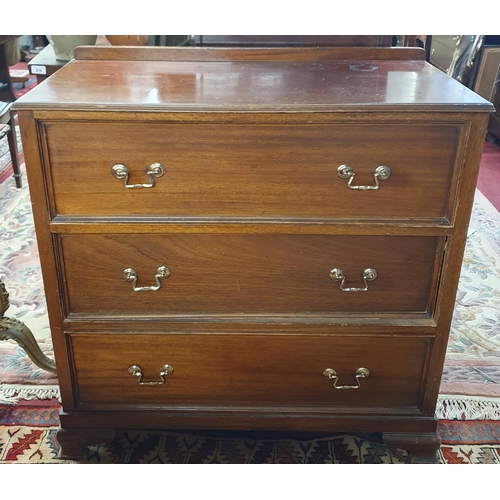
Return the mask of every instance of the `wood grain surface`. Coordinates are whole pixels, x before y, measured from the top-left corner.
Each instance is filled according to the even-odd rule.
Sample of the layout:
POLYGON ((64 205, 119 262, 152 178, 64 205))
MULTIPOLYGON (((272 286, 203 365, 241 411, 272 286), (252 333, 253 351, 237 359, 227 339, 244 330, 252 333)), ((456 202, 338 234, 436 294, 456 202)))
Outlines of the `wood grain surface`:
POLYGON ((62 254, 65 270, 64 279, 67 289, 70 313, 105 314, 139 314, 234 313, 261 313, 316 314, 337 312, 364 313, 426 313, 432 307, 429 303, 435 270, 442 257, 438 254, 438 237, 392 237, 296 235, 195 235, 181 234, 177 235, 62 235, 62 254), (161 266, 168 267, 171 274, 157 291, 133 292, 132 283, 123 280, 123 270, 133 268, 139 277, 137 286, 154 286, 156 270, 161 266), (368 283, 368 292, 344 292, 340 290, 340 282, 330 279, 330 270, 340 267, 346 277, 345 287, 364 287, 362 275, 366 268, 375 268, 379 274, 376 279, 368 283))
POLYGON ((264 406, 294 405, 301 406, 324 406, 384 407, 388 413, 391 407, 418 407, 419 403, 429 339, 393 337, 386 338, 368 337, 265 336, 197 335, 167 335, 73 334, 71 340, 79 403, 100 403, 103 408, 121 404, 177 406, 255 405, 264 406), (360 366, 370 369, 369 377, 360 381, 360 389, 335 390, 332 382, 324 378, 323 372, 327 367, 336 370, 339 377, 338 385, 356 385, 355 372, 360 366), (146 382, 160 381, 159 373, 162 366, 168 364, 174 368, 173 375, 166 377, 164 385, 142 386, 126 371, 131 364, 140 365, 146 382))
POLYGON ((136 111, 217 112, 241 111, 252 113, 260 111, 299 112, 390 111, 439 111, 454 112, 460 110, 494 111, 492 104, 423 60, 398 61, 392 60, 374 60, 368 59, 311 61, 156 61, 74 60, 15 102, 15 109, 76 110, 136 111))
POLYGON ((63 444, 68 450, 111 435, 109 428, 128 426, 365 431, 384 431, 393 442, 425 445, 425 452, 434 453, 436 424, 434 416, 487 120, 494 106, 423 60, 423 51, 386 48, 189 48, 183 49, 98 47, 78 49, 76 59, 14 103, 19 116, 63 404, 63 444), (130 183, 147 183, 146 170, 157 161, 167 169, 152 189, 127 189, 112 174, 112 165, 123 164, 130 170, 130 183), (350 190, 336 170, 346 163, 357 173, 353 185, 372 185, 374 168, 389 165, 392 174, 375 190, 350 190), (363 287, 362 270, 375 267, 378 275, 365 292, 342 292, 329 275, 333 268, 343 269, 347 287, 363 287), (152 286, 158 266, 167 266, 171 274, 157 291, 133 291, 132 283, 123 279, 124 268, 135 269, 139 286, 152 286), (337 390, 321 374, 326 367, 338 371, 340 385, 355 385, 355 369, 364 366, 372 372, 359 389, 337 390), (159 369, 167 362, 175 369, 164 385, 142 386, 126 372, 131 363, 141 366, 146 381, 159 381, 159 369))
POLYGON ((344 46, 348 48, 357 47, 369 47, 390 46, 392 37, 391 35, 193 35, 195 46, 235 47, 234 46, 243 48, 250 47, 268 46, 283 47, 306 46, 320 47, 323 46, 331 47, 344 46))
POLYGON ((251 217, 255 219, 263 218, 322 217, 338 218, 419 219, 440 220, 453 212, 448 207, 454 200, 451 191, 460 127, 454 124, 349 124, 315 125, 187 124, 72 122, 45 124, 56 214, 75 216, 251 217), (154 188, 127 189, 112 173, 112 166, 124 164, 130 172, 129 184, 149 183, 147 172, 153 163, 160 163, 167 169, 164 176, 156 179, 154 188), (379 190, 362 190, 348 189, 348 179, 339 178, 338 166, 350 165, 356 174, 352 186, 375 186, 374 172, 379 165, 388 165, 391 170, 390 178, 380 181, 379 190))

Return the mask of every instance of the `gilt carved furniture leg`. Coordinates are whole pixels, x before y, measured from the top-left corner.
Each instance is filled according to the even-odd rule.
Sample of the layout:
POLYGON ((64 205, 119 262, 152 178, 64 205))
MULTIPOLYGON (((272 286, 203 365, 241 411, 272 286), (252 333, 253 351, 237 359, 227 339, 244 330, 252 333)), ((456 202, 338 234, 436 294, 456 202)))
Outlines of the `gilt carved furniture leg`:
POLYGON ((0 281, 0 340, 14 340, 24 349, 31 360, 39 367, 51 373, 56 373, 56 366, 54 362, 44 355, 39 346, 30 329, 20 321, 12 318, 3 317, 10 305, 8 298, 9 295, 5 287, 4 283, 0 281))

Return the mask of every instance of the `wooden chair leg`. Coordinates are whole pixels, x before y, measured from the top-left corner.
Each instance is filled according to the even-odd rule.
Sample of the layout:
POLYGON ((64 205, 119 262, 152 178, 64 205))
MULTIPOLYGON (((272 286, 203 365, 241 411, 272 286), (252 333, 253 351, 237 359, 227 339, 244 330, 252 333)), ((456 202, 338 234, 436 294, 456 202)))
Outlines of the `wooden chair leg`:
POLYGON ((7 133, 7 137, 10 151, 13 169, 13 174, 17 188, 22 188, 22 174, 20 168, 19 157, 18 153, 17 140, 15 128, 14 116, 14 112, 10 110, 10 119, 9 123, 10 127, 10 131, 7 133))

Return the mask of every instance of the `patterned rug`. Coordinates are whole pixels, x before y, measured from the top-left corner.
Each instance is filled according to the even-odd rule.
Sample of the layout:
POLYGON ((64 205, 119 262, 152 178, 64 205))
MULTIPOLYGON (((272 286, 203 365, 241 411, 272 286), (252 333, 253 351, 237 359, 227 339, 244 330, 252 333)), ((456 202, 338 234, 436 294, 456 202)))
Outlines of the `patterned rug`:
MULTIPOLYGON (((352 436, 341 434, 299 440, 268 435, 255 434, 202 433, 125 430, 119 432, 112 443, 90 447, 86 458, 79 461, 85 463, 171 463, 175 464, 190 463, 283 463, 408 463, 407 452, 389 451, 376 435, 352 436)), ((67 462, 58 459, 59 448, 55 438, 58 428, 59 405, 33 406, 26 403, 13 406, 0 407, 0 463, 18 462, 25 463, 52 463, 67 462)))
POLYGON ((500 420, 500 213, 477 189, 467 241, 448 346, 440 389, 440 395, 437 417, 441 419, 461 419, 470 420, 491 419, 500 420))
MULTIPOLYGON (((406 451, 386 448, 379 434, 368 434, 352 435, 342 434, 295 436, 268 433, 190 432, 170 432, 155 430, 120 430, 112 443, 89 447, 86 457, 77 462, 59 459, 59 448, 56 437, 59 426, 59 406, 55 400, 36 403, 20 402, 16 405, 0 406, 0 463, 21 463, 162 464, 206 464, 210 463, 229 464, 401 464, 410 462, 406 451)), ((438 462, 449 464, 500 464, 500 421, 484 422, 440 421, 438 429, 442 444, 438 454, 438 462)))
MULTIPOLYGON (((439 458, 442 463, 500 463, 500 214, 477 190, 444 370, 436 415, 440 420, 440 435, 444 438, 439 458)), ((112 443, 91 448, 86 460, 90 463, 407 463, 407 453, 387 449, 377 435, 362 436, 334 435, 306 439, 214 436, 156 431, 122 431, 112 443)), ((59 394, 56 376, 37 368, 18 345, 10 341, 0 343, 0 462, 58 462, 55 435, 58 428, 59 394)), ((28 190, 25 182, 22 189, 15 189, 13 178, 0 184, 0 279, 6 283, 10 296, 11 307, 6 315, 24 321, 35 335, 43 352, 52 359, 52 347, 28 190)))
MULTIPOLYGON (((26 182, 20 190, 16 188, 13 178, 9 177, 4 183, 0 184, 0 279, 5 283, 9 293, 10 307, 6 315, 24 322, 34 334, 42 350, 48 357, 53 358, 52 344, 47 314, 36 239, 34 231, 29 192, 26 182)), ((59 397, 59 392, 56 376, 36 367, 22 349, 14 341, 2 341, 0 345, 0 404, 14 403, 21 398, 26 399, 59 397)), ((26 172, 23 164, 22 171, 26 172)))

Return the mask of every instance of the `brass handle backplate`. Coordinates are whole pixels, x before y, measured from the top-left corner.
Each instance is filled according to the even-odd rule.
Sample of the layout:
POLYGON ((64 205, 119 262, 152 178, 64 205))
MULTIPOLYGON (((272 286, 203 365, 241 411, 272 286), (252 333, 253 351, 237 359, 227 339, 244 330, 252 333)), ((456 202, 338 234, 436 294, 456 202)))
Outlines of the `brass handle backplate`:
POLYGON ((130 268, 125 269, 123 272, 123 278, 127 281, 133 281, 133 292, 144 291, 155 291, 161 288, 162 284, 160 280, 163 279, 167 279, 170 275, 170 270, 164 266, 160 266, 157 270, 155 277, 157 285, 155 286, 148 286, 138 287, 137 285, 138 277, 136 271, 130 268))
POLYGON ((139 385, 161 385, 165 384, 165 377, 172 375, 174 370, 170 365, 166 364, 160 368, 160 374, 159 372, 160 381, 156 381, 144 382, 142 381, 143 373, 141 368, 137 365, 130 365, 128 368, 128 372, 131 376, 136 377, 139 385))
POLYGON ((333 380, 333 387, 340 390, 349 389, 356 389, 360 388, 360 379, 366 378, 370 375, 370 371, 366 368, 361 367, 356 370, 355 377, 358 385, 347 385, 339 386, 337 385, 338 377, 337 373, 334 369, 328 368, 323 371, 323 375, 325 379, 329 380, 333 380))
POLYGON ((349 189, 362 190, 376 190, 380 188, 379 180, 385 180, 390 177, 391 171, 390 167, 383 165, 379 166, 375 169, 374 176, 375 186, 365 186, 361 185, 357 186, 353 186, 352 183, 356 174, 351 166, 347 165, 342 165, 338 167, 338 173, 340 178, 349 180, 347 185, 349 189))
POLYGON ((366 287, 361 288, 343 287, 346 279, 342 270, 335 268, 330 271, 330 278, 335 281, 341 281, 340 290, 346 292, 364 292, 368 291, 368 286, 367 281, 372 281, 376 279, 378 274, 376 270, 372 268, 368 268, 363 271, 362 277, 366 287))
POLYGON ((112 173, 118 180, 123 180, 123 184, 125 188, 151 188, 155 186, 155 178, 160 178, 165 174, 166 170, 162 164, 158 163, 155 163, 151 165, 146 173, 149 178, 149 184, 128 184, 129 174, 128 168, 121 164, 117 164, 112 167, 112 173))

